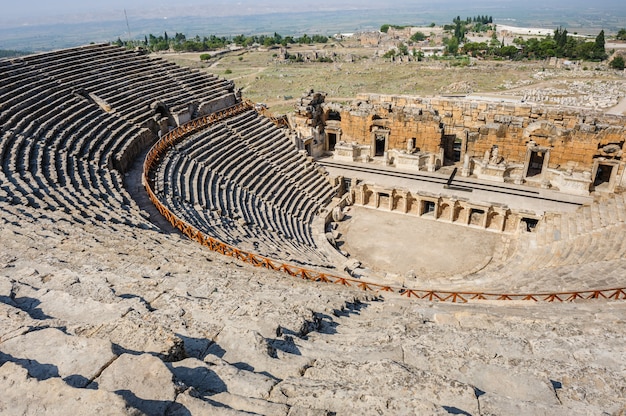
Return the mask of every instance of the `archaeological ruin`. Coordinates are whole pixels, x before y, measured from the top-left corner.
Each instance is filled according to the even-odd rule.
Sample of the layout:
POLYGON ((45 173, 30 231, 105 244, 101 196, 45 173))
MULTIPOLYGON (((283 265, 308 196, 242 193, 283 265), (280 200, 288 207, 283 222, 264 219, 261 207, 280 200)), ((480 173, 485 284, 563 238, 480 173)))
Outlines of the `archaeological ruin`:
POLYGON ((312 92, 302 99, 293 117, 303 147, 315 158, 332 151, 333 160, 366 163, 376 162, 402 169, 433 172, 445 165, 460 163, 462 177, 473 175, 479 179, 553 188, 565 193, 588 196, 590 192, 613 192, 626 186, 622 156, 626 126, 624 117, 604 114, 588 110, 518 103, 470 101, 458 98, 428 98, 366 94, 359 96, 348 106, 324 102, 325 94, 312 92))
POLYGON ((624 343, 626 336, 626 180, 622 158, 626 137, 626 118, 577 108, 447 97, 428 98, 363 94, 346 104, 334 103, 322 92, 309 91, 300 98, 294 112, 282 118, 246 100, 233 82, 141 53, 109 45, 96 44, 0 61, 0 387, 0 414, 82 413, 172 415, 205 414, 243 415, 446 414, 623 414, 626 410, 624 343))

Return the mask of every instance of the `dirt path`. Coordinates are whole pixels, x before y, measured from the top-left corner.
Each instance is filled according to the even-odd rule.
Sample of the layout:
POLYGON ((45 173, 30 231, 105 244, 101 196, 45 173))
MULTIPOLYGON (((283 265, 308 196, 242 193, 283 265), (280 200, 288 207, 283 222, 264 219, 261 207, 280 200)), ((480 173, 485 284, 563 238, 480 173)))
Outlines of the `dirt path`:
POLYGON ((606 114, 621 115, 626 115, 626 97, 623 97, 617 105, 611 108, 606 111, 606 114))

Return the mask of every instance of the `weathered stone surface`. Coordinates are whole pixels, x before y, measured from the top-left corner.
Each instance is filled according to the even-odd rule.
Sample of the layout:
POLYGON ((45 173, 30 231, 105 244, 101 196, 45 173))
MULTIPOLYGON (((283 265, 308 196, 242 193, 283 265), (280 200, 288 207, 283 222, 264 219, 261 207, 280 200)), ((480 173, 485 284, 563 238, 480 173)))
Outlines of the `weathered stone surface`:
POLYGON ((298 374, 301 370, 310 360, 297 354, 283 351, 274 347, 272 342, 256 331, 243 328, 226 327, 216 339, 216 343, 209 348, 209 353, 220 357, 230 363, 239 363, 243 366, 255 372, 271 374, 272 376, 280 379, 298 374))
POLYGON ((102 390, 80 389, 71 387, 59 378, 54 378, 42 380, 29 376, 27 370, 19 365, 11 362, 7 362, 0 366, 0 415, 39 415, 43 414, 56 415, 81 415, 85 414, 110 415, 139 415, 143 413, 129 407, 117 394, 102 390))
POLYGON ((30 376, 42 380, 56 377, 60 377, 69 385, 76 387, 85 387, 117 356, 113 353, 111 342, 104 340, 86 338, 68 335, 57 329, 49 328, 31 332, 21 336, 13 338, 0 344, 0 362, 12 361, 18 363, 28 370, 30 376))
POLYGON ((458 370, 464 376, 459 376, 460 379, 470 381, 474 386, 483 391, 492 392, 500 396, 509 397, 515 401, 522 401, 543 403, 547 405, 557 405, 558 403, 551 385, 548 379, 540 379, 532 375, 528 374, 522 369, 517 369, 513 372, 508 368, 480 363, 466 365, 458 370))
POLYGON ((278 384, 272 392, 272 397, 279 399, 281 395, 287 397, 288 403, 297 402, 323 403, 325 408, 335 411, 343 411, 348 410, 336 408, 332 398, 336 396, 346 399, 351 398, 359 407, 384 409, 389 398, 405 399, 420 399, 424 402, 433 402, 473 414, 478 413, 476 397, 473 387, 449 378, 412 368, 402 363, 386 360, 360 363, 318 359, 305 373, 302 379, 291 378, 278 384), (376 394, 383 388, 386 392, 384 401, 376 394), (333 380, 326 385, 323 380, 333 380), (341 385, 341 392, 336 391, 341 385), (362 399, 367 396, 367 400, 362 399))
POLYGON ((217 393, 228 392, 237 395, 253 398, 264 398, 268 396, 271 389, 278 382, 275 379, 249 371, 244 371, 219 359, 213 360, 214 364, 210 365, 202 361, 193 358, 189 358, 184 360, 167 364, 177 380, 178 380, 202 393, 216 394, 217 393))
POLYGON ((549 416, 553 415, 560 416, 565 416, 575 414, 603 414, 602 409, 596 408, 597 409, 589 408, 584 409, 575 405, 572 407, 564 407, 559 404, 549 405, 540 402, 515 400, 509 397, 505 397, 486 394, 480 398, 481 415, 487 416, 528 414, 544 416, 549 416))
POLYGON ((291 406, 289 410, 288 416, 328 416, 333 414, 333 413, 325 410, 308 408, 300 406, 291 406))
POLYGON ((0 342, 2 342, 23 334, 40 325, 40 321, 31 318, 28 313, 18 308, 10 305, 14 304, 10 299, 0 302, 0 342))
POLYGON ((99 302, 89 298, 79 298, 71 295, 66 292, 55 290, 50 290, 39 296, 41 303, 39 308, 45 315, 70 322, 100 325, 117 319, 130 310, 130 302, 108 303, 99 302))
POLYGON ((149 354, 143 354, 138 356, 123 354, 108 367, 102 373, 96 380, 98 388, 117 393, 131 406, 147 414, 154 415, 164 415, 167 409, 172 405, 176 398, 176 389, 173 382, 172 374, 161 360, 149 354))
POLYGON ((217 415, 234 416, 250 415, 251 413, 231 408, 210 398, 204 399, 204 400, 193 396, 187 391, 178 395, 174 404, 168 409, 167 414, 169 416, 207 415, 213 414, 217 415))
POLYGON ((97 329, 98 336, 105 336, 117 345, 126 350, 146 352, 154 354, 166 361, 174 361, 185 357, 184 344, 181 338, 168 329, 162 326, 155 317, 131 313, 122 320, 103 325, 97 329))
POLYGON ((6 303, 11 301, 11 296, 13 287, 13 283, 12 282, 9 278, 4 276, 0 276, 0 299, 4 303, 6 303))
POLYGON ((211 400, 218 402, 231 408, 251 413, 268 415, 285 416, 290 412, 290 407, 286 405, 260 399, 241 396, 227 392, 222 392, 210 396, 211 400))

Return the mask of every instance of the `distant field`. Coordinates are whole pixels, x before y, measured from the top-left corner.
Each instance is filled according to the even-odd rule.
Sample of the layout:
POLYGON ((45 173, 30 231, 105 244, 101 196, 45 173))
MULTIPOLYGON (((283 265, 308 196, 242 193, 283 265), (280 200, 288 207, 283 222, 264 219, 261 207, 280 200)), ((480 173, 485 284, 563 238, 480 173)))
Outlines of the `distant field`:
MULTIPOLYGON (((618 93, 620 83, 625 85, 623 76, 610 71, 597 71, 602 65, 588 63, 585 71, 573 71, 548 67, 546 62, 473 61, 467 67, 468 61, 452 60, 448 61, 432 60, 398 63, 374 57, 376 49, 359 47, 349 42, 343 42, 343 47, 332 42, 326 45, 310 46, 297 46, 289 49, 289 54, 314 50, 335 51, 340 56, 351 55, 355 62, 309 63, 278 62, 274 56, 279 50, 231 52, 206 63, 201 62, 198 54, 165 54, 159 55, 180 65, 198 68, 225 78, 234 80, 238 88, 242 88, 244 97, 253 101, 266 103, 274 113, 283 113, 292 111, 295 102, 302 94, 311 89, 328 93, 327 101, 349 102, 359 93, 404 94, 426 96, 445 94, 455 94, 482 93, 486 96, 497 97, 501 95, 522 97, 525 91, 533 88, 541 90, 554 86, 567 89, 569 84, 579 89, 586 85, 597 84, 602 88, 618 93)), ((572 89, 571 95, 581 95, 572 89)), ((557 94, 565 94, 558 90, 557 94)))
MULTIPOLYGON (((162 56, 181 65, 202 68, 206 71, 235 81, 237 87, 242 88, 244 96, 256 102, 264 102, 277 112, 292 111, 294 100, 310 89, 327 92, 329 99, 340 101, 350 101, 359 93, 369 92, 393 94, 408 94, 428 96, 449 92, 466 92, 454 90, 455 85, 464 84, 471 86, 473 91, 498 91, 505 81, 514 82, 528 78, 538 64, 519 65, 501 64, 478 65, 470 67, 452 67, 453 62, 426 62, 392 63, 379 58, 371 58, 374 49, 354 49, 349 52, 359 57, 356 62, 313 63, 279 63, 271 56, 277 51, 259 52, 241 52, 229 54, 214 62, 207 64, 200 63, 198 54, 166 54, 162 56), (227 69, 233 73, 227 74, 227 69)), ((312 49, 304 47, 290 48, 290 53, 312 49)))

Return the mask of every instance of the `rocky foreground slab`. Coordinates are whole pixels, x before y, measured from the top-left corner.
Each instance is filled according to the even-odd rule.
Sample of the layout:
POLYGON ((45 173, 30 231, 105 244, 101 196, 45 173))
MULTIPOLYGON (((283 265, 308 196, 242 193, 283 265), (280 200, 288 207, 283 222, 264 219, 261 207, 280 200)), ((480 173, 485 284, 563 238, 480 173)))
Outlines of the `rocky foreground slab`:
POLYGON ((118 225, 115 230, 89 226, 78 231, 72 224, 47 222, 42 217, 26 222, 22 211, 6 204, 1 221, 0 286, 0 414, 60 414, 75 413, 175 415, 206 414, 322 415, 335 414, 465 414, 480 415, 525 414, 619 414, 626 411, 626 349, 626 305, 622 302, 584 302, 560 304, 517 302, 479 302, 461 305, 409 300, 392 295, 368 294, 342 287, 306 282, 234 263, 178 236, 118 225))

